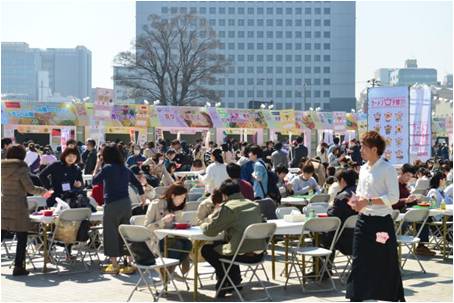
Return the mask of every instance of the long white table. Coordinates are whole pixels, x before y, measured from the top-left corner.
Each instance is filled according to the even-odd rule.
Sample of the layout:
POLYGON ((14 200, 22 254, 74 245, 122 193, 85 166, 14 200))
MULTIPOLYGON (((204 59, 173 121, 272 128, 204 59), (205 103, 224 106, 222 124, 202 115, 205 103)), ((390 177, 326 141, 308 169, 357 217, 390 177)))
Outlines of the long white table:
POLYGON ((300 206, 306 206, 309 202, 307 198, 303 197, 288 196, 290 197, 281 198, 281 204, 285 205, 300 206))
MULTIPOLYGON (((155 234, 160 240, 165 239, 168 235, 185 238, 190 240, 193 242, 194 260, 198 260, 200 247, 202 246, 204 241, 210 241, 223 240, 224 238, 223 234, 220 234, 215 237, 211 237, 205 236, 199 226, 195 226, 185 230, 169 229, 161 229, 155 230, 155 234)), ((278 219, 276 220, 268 220, 267 223, 276 223, 276 228, 275 235, 285 235, 287 247, 286 252, 286 257, 288 257, 288 235, 300 235, 304 224, 304 222, 287 222, 282 219, 278 219)), ((198 262, 194 261, 194 285, 193 300, 196 301, 198 293, 198 262)), ((275 268, 274 241, 273 240, 272 255, 273 278, 274 276, 275 268)), ((165 251, 167 251, 167 245, 165 245, 165 251)))

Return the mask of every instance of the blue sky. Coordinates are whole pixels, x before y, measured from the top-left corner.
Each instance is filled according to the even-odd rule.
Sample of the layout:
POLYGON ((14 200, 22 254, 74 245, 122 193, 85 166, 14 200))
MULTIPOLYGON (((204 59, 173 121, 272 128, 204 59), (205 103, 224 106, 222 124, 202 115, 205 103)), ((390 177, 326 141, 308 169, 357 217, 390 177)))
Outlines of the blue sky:
MULTIPOLYGON (((47 48, 72 47, 83 44, 92 51, 93 87, 112 87, 112 60, 116 53, 129 48, 135 33, 135 2, 128 0, 118 1, 96 0, 88 1, 74 0, 34 1, 8 0, 1 3, 1 41, 23 41, 29 43, 30 47, 47 48)), ((372 77, 375 70, 381 67, 401 67, 407 58, 417 58, 419 67, 432 67, 438 69, 438 77, 440 81, 445 74, 452 73, 453 33, 453 7, 451 1, 358 1, 356 8, 356 86, 357 95, 366 85, 366 81, 372 77)))

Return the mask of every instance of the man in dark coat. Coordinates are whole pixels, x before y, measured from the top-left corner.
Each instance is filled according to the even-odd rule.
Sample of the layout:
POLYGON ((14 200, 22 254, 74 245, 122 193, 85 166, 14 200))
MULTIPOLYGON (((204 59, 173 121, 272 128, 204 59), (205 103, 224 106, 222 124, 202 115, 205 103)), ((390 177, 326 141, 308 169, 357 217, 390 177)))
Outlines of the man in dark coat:
POLYGON ((300 167, 299 166, 299 165, 302 159, 308 157, 308 151, 307 147, 303 145, 304 140, 302 136, 299 136, 296 141, 297 141, 298 146, 294 149, 293 154, 293 159, 291 163, 291 167, 294 168, 300 167))

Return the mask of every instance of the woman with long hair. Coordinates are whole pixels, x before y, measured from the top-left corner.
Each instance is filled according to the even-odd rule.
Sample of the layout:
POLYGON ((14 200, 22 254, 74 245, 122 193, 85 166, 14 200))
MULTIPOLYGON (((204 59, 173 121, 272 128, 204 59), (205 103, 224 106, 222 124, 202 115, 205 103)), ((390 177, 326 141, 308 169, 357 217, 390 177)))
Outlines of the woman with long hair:
POLYGON ((217 188, 227 179, 229 179, 227 172, 226 166, 224 162, 221 149, 216 149, 212 151, 211 157, 212 163, 207 167, 205 176, 202 177, 202 183, 205 184, 205 192, 210 193, 210 194, 217 188))

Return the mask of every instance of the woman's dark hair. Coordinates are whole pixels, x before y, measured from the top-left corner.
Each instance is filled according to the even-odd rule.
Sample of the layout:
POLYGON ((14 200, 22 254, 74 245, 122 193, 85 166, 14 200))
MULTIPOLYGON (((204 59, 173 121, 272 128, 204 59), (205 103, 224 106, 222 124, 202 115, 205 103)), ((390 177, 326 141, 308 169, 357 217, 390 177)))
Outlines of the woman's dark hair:
POLYGON ((332 152, 336 157, 339 157, 341 154, 341 149, 339 147, 335 147, 332 152))
POLYGON ((429 170, 423 167, 421 167, 417 170, 417 174, 423 174, 421 175, 428 177, 426 178, 431 178, 431 174, 429 170))
POLYGON ((327 179, 326 177, 325 184, 331 185, 335 182, 336 182, 337 179, 333 176, 329 176, 327 179))
POLYGON ((308 161, 308 162, 303 165, 302 170, 303 173, 313 173, 311 174, 315 173, 315 169, 312 163, 308 161))
POLYGON ((26 150, 24 146, 20 144, 16 144, 9 146, 6 151, 6 159, 11 159, 24 160, 26 155, 26 150))
POLYGON ((407 163, 403 165, 401 169, 401 173, 403 174, 408 173, 415 174, 416 170, 415 171, 415 167, 408 163, 407 163))
POLYGON ((11 138, 2 138, 1 141, 1 148, 3 149, 8 145, 12 144, 13 143, 11 138))
POLYGON ((339 181, 342 179, 347 183, 346 187, 356 186, 356 181, 358 177, 358 174, 352 169, 347 169, 345 170, 341 170, 336 176, 339 181))
POLYGON ((33 152, 37 152, 36 148, 34 143, 29 143, 28 145, 28 149, 33 152))
POLYGON ((75 146, 75 148, 66 148, 63 152, 60 157, 60 161, 64 163, 66 163, 66 161, 65 160, 68 155, 71 154, 75 155, 77 158, 76 162, 73 164, 75 164, 79 163, 81 159, 80 160, 80 155, 78 150, 75 146))
POLYGON ((257 156, 257 158, 263 158, 263 150, 259 147, 261 146, 256 145, 252 145, 251 147, 250 145, 249 152, 257 156))
POLYGON ((156 162, 157 165, 159 161, 159 159, 163 154, 158 152, 154 154, 153 154, 151 158, 152 158, 152 160, 156 162))
POLYGON ((446 179, 446 175, 444 173, 440 172, 436 172, 432 178, 430 180, 430 186, 431 190, 432 188, 436 189, 439 188, 441 180, 446 179))
POLYGON ((151 141, 147 143, 147 147, 151 149, 154 148, 155 148, 155 143, 151 141))
POLYGON ((281 142, 277 142, 274 146, 274 149, 277 151, 281 150, 283 146, 281 142))
POLYGON ((240 179, 241 175, 241 168, 238 164, 234 163, 229 163, 226 168, 228 176, 232 179, 240 179))
POLYGON ((330 176, 335 176, 336 172, 336 168, 332 166, 329 166, 327 169, 327 175, 330 176))
POLYGON ((170 173, 171 173, 171 169, 173 166, 176 170, 177 168, 176 162, 171 161, 169 162, 168 162, 166 166, 166 170, 170 173))
POLYGON ((212 153, 212 154, 214 157, 216 162, 223 164, 224 162, 222 156, 222 150, 220 149, 214 149, 212 153))
POLYGON ((212 199, 213 204, 218 205, 216 204, 221 204, 223 202, 223 198, 222 193, 219 189, 215 189, 212 194, 211 197, 211 201, 212 199))
POLYGON ((203 167, 203 163, 202 160, 198 159, 196 159, 192 162, 192 166, 195 167, 203 167))
POLYGON ((370 148, 376 147, 378 156, 382 155, 386 147, 386 143, 384 139, 378 132, 374 131, 368 131, 362 136, 361 140, 361 144, 366 146, 370 148))
POLYGON ((222 151, 225 152, 229 151, 229 145, 227 144, 222 144, 221 147, 222 151))
POLYGON ((108 144, 103 148, 102 152, 103 162, 107 164, 113 164, 124 165, 124 161, 123 156, 118 147, 117 144, 111 143, 112 144, 108 144))
POLYGON ((240 188, 239 183, 230 179, 226 179, 221 185, 219 189, 223 195, 230 196, 237 193, 240 193, 240 188))
POLYGON ((177 211, 182 210, 185 208, 186 200, 187 196, 184 201, 181 205, 177 207, 173 202, 172 197, 172 195, 177 195, 175 196, 183 195, 187 194, 188 191, 181 182, 176 182, 169 186, 169 187, 164 193, 161 197, 161 199, 163 199, 167 201, 167 209, 170 211, 177 211))
POLYGON ((283 173, 288 174, 289 170, 284 166, 279 166, 275 169, 275 173, 279 175, 279 174, 283 173))

